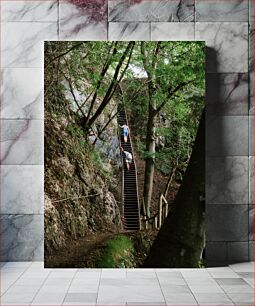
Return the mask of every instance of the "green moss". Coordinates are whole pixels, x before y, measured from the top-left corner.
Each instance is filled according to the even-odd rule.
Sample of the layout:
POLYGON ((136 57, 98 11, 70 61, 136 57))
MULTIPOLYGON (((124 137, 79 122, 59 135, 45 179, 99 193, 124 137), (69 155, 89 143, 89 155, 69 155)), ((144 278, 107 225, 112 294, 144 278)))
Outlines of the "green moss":
POLYGON ((96 266, 99 268, 129 268, 134 267, 134 248, 133 244, 129 238, 123 235, 118 235, 113 239, 109 240, 106 245, 105 249, 102 255, 97 262, 96 266))

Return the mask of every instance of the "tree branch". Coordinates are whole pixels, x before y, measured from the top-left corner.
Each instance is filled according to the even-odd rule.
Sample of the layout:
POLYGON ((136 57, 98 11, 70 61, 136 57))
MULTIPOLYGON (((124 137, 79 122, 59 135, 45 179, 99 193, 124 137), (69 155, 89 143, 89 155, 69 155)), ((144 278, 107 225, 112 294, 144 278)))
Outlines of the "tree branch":
POLYGON ((97 83, 94 95, 93 96, 89 110, 86 118, 85 125, 87 125, 92 111, 97 97, 98 91, 101 85, 105 75, 107 71, 110 66, 111 62, 111 58, 117 53, 117 46, 118 42, 112 42, 111 46, 110 46, 108 54, 104 65, 100 75, 100 78, 97 83), (114 45, 113 52, 112 49, 113 45, 114 45), (111 52, 112 50, 112 53, 111 52))
POLYGON ((189 84, 194 82, 195 81, 194 79, 186 82, 184 82, 180 83, 175 89, 171 90, 170 91, 170 87, 168 91, 167 99, 157 107, 155 111, 156 113, 157 114, 166 104, 169 98, 173 97, 175 94, 175 93, 189 84))

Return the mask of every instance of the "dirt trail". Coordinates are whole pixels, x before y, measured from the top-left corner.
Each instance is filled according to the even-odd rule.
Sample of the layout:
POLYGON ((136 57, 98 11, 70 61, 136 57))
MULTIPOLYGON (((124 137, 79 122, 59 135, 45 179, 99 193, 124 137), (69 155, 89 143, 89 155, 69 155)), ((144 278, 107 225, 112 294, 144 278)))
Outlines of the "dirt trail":
POLYGON ((105 233, 103 234, 99 234, 88 236, 75 240, 69 242, 66 247, 59 250, 54 253, 55 254, 45 256, 44 260, 45 268, 72 268, 93 267, 94 263, 103 247, 108 240, 112 238, 119 233, 105 233))

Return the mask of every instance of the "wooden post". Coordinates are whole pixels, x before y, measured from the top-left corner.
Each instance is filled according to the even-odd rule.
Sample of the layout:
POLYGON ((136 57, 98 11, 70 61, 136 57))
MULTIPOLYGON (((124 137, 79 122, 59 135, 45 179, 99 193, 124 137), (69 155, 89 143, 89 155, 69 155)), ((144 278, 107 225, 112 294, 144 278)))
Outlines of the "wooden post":
POLYGON ((164 195, 162 195, 162 197, 165 203, 165 208, 164 217, 166 218, 168 214, 168 203, 164 195))
POLYGON ((158 227, 157 226, 157 215, 154 219, 154 224, 156 231, 158 227))
POLYGON ((160 196, 159 207, 159 219, 158 226, 160 230, 162 223, 162 195, 160 196))
POLYGON ((168 203, 166 203, 165 217, 167 217, 168 213, 168 203))

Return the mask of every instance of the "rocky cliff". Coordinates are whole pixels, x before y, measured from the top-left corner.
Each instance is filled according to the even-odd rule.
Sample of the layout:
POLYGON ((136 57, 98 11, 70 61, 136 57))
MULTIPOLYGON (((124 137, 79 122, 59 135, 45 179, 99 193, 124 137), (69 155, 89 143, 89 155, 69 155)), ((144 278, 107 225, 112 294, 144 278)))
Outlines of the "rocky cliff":
MULTIPOLYGON (((71 240, 98 232, 109 232, 121 229, 120 201, 120 180, 119 175, 120 157, 117 133, 117 121, 113 120, 95 143, 95 136, 91 135, 89 140, 85 139, 79 115, 71 106, 74 101, 62 86, 56 98, 56 94, 49 96, 45 100, 45 253, 49 254, 67 244, 71 240)), ((100 127, 106 124, 109 119, 107 111, 93 128, 96 135, 100 127)))

